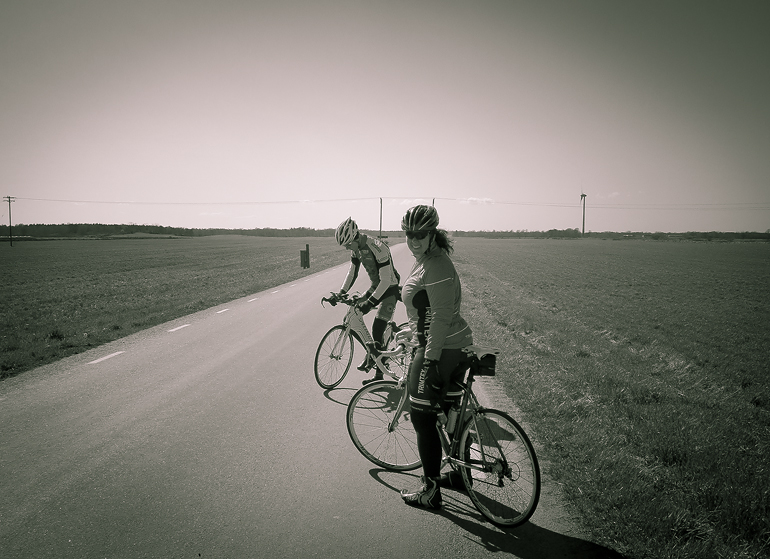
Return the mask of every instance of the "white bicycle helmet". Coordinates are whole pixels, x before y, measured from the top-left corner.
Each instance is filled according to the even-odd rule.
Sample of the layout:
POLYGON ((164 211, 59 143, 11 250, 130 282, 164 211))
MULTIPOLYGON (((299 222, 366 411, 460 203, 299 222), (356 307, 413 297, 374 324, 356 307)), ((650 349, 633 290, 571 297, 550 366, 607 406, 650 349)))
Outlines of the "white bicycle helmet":
POLYGON ((335 237, 340 246, 344 246, 355 240, 358 234, 358 228, 356 223, 349 217, 338 226, 335 233, 335 237))
POLYGON ((407 231, 428 231, 437 229, 439 222, 439 217, 436 210, 433 206, 419 205, 411 208, 407 211, 402 220, 401 225, 402 230, 407 231))

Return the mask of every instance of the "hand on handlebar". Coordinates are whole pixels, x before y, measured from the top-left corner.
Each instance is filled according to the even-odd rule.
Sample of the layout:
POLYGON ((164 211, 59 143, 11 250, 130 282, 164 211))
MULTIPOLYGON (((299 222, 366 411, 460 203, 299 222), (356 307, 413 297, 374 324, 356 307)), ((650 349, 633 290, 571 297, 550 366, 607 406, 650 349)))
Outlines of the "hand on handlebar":
POLYGON ((370 300, 362 298, 359 298, 355 303, 359 310, 365 315, 372 310, 374 306, 370 300))
POLYGON ((407 327, 397 332, 394 340, 395 344, 402 344, 406 347, 416 347, 418 344, 417 340, 413 337, 411 330, 407 327))
POLYGON ((322 297, 321 301, 323 305, 323 302, 327 302, 334 306, 341 300, 341 294, 331 292, 329 296, 327 297, 322 297))

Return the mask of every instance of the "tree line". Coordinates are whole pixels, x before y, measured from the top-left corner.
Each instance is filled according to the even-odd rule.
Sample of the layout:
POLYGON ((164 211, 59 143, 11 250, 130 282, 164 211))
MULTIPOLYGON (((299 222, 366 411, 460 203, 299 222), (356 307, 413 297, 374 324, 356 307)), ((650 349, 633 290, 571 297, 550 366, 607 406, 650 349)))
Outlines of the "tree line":
MULTIPOLYGON (((199 237, 217 235, 239 235, 269 237, 332 237, 336 229, 291 228, 287 229, 269 228, 237 229, 211 228, 204 229, 172 227, 156 225, 119 224, 19 224, 12 227, 13 238, 21 240, 83 238, 118 238, 124 236, 148 235, 170 237, 199 237)), ((763 233, 757 232, 689 232, 682 233, 646 232, 590 232, 582 235, 578 228, 570 229, 552 229, 545 231, 453 231, 453 237, 516 238, 550 238, 575 239, 583 237, 620 240, 629 239, 699 241, 770 240, 770 230, 763 233)), ((0 241, 9 240, 9 225, 0 225, 0 241)), ((403 231, 382 231, 383 236, 392 237, 404 237, 403 231)), ((364 231, 374 236, 378 235, 379 231, 364 231)))
MULTIPOLYGON (((184 228, 154 225, 142 225, 130 224, 126 225, 96 224, 19 224, 12 227, 13 237, 42 238, 74 238, 87 237, 100 238, 133 235, 153 235, 181 237, 196 237, 218 235, 242 235, 276 237, 312 237, 333 236, 335 229, 323 229, 319 230, 306 228, 276 229, 272 228, 238 229, 211 228, 207 229, 184 228)), ((6 225, 0 227, 0 236, 8 237, 10 228, 6 225)))

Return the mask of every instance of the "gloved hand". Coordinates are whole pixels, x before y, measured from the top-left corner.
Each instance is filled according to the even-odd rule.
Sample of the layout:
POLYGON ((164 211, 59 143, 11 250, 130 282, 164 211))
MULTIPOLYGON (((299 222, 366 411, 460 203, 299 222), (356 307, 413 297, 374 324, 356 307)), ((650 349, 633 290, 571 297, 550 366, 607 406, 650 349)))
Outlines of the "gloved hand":
POLYGON ((361 302, 357 303, 357 305, 360 311, 365 315, 373 309, 374 305, 369 299, 368 299, 361 302))
POLYGON ((397 332, 397 333, 394 339, 394 345, 402 344, 407 347, 411 347, 415 346, 417 342, 413 338, 412 333, 409 327, 407 327, 397 332))
POLYGON ((436 397, 440 397, 443 386, 438 368, 438 360, 426 359, 423 363, 420 375, 422 377, 424 376, 426 385, 434 392, 436 397))

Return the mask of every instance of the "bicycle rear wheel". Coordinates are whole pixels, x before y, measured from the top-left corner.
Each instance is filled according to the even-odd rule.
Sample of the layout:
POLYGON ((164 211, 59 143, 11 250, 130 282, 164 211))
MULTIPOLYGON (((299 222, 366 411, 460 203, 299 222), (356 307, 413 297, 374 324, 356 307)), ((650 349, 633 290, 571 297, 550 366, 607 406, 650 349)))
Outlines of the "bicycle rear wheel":
POLYGON ((505 526, 517 526, 527 521, 533 514, 539 501, 541 482, 539 467, 533 446, 520 426, 506 413, 496 410, 481 410, 466 423, 459 442, 463 461, 480 466, 483 470, 466 467, 459 467, 470 497, 477 509, 494 524, 505 526))
POLYGON ((354 350, 353 345, 353 338, 349 330, 344 325, 338 325, 331 328, 323 337, 316 352, 314 363, 315 380, 323 389, 330 389, 339 385, 347 374, 351 364, 354 350))
POLYGON ((397 382, 388 380, 371 382, 358 391, 351 400, 348 406, 346 422, 350 437, 357 449, 371 462, 387 469, 399 471, 406 471, 418 468, 421 464, 417 448, 417 438, 410 418, 410 406, 405 385, 399 388, 397 382))

